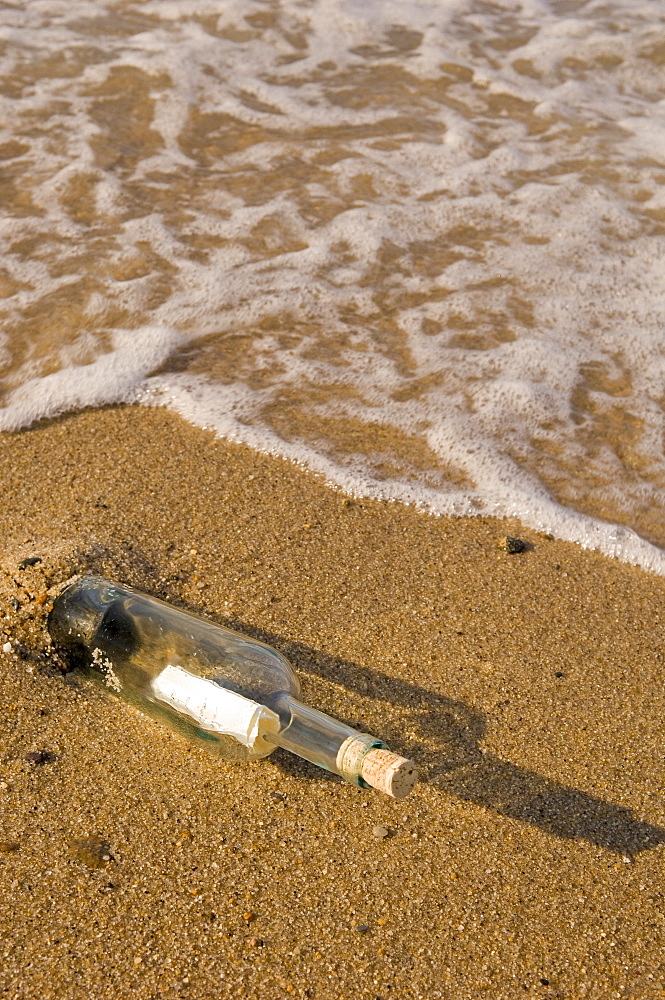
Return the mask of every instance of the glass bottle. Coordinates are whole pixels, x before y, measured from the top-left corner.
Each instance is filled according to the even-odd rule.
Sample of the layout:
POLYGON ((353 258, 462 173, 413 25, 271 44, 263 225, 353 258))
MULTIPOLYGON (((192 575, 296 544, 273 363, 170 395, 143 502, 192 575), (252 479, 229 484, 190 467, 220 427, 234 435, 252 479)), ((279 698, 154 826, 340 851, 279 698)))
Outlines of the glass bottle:
POLYGON ((360 786, 377 788, 395 798, 405 798, 418 780, 414 763, 390 751, 383 741, 356 730, 301 702, 299 681, 288 661, 274 648, 137 591, 99 577, 85 577, 68 586, 56 599, 49 617, 49 630, 54 643, 74 667, 78 665, 116 694, 192 740, 230 759, 251 760, 266 756, 279 746, 360 786))

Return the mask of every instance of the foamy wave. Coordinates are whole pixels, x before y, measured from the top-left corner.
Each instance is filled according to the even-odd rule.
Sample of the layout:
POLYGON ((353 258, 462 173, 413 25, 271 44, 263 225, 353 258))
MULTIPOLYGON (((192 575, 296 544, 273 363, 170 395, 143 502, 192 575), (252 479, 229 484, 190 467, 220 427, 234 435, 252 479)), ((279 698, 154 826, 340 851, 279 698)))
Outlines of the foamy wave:
POLYGON ((41 377, 30 379, 9 394, 4 408, 0 410, 0 431, 14 431, 24 428, 41 419, 52 418, 69 411, 119 402, 133 402, 140 393, 146 376, 157 368, 184 339, 178 332, 160 327, 146 327, 139 331, 119 330, 113 332, 113 349, 87 365, 74 365, 41 377))
POLYGON ((256 414, 256 402, 247 391, 236 386, 222 387, 208 384, 205 379, 177 376, 153 376, 136 399, 148 405, 169 407, 195 425, 217 432, 221 437, 288 460, 320 474, 331 484, 354 496, 389 501, 400 501, 436 515, 451 516, 491 516, 501 518, 518 518, 525 524, 539 531, 622 560, 661 575, 665 575, 665 552, 639 536, 632 530, 566 509, 552 500, 537 481, 527 482, 519 469, 506 470, 503 489, 487 492, 452 490, 445 492, 397 480, 379 481, 366 474, 346 470, 319 452, 300 443, 288 443, 268 428, 246 422, 256 414), (521 491, 514 483, 523 479, 521 491))

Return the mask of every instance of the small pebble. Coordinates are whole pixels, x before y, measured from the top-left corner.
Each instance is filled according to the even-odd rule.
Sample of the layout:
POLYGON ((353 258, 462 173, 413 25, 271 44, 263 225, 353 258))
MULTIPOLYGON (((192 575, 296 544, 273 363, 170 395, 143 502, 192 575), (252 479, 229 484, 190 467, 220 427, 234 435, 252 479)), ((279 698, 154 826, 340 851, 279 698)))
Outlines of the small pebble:
POLYGON ((0 853, 11 853, 15 852, 19 850, 19 842, 12 840, 0 840, 0 853))
POLYGON ((380 839, 385 838, 390 835, 390 829, 382 825, 378 825, 373 827, 372 831, 372 835, 376 838, 380 839))
POLYGON ((24 558, 19 564, 17 569, 21 570, 36 565, 42 562, 42 557, 36 556, 24 558))
POLYGON ((10 643, 9 641, 4 643, 2 647, 2 651, 5 653, 11 653, 13 648, 11 642, 10 643))
POLYGON ((26 754, 24 758, 27 762, 37 766, 43 765, 47 763, 50 763, 56 760, 56 754, 44 749, 43 750, 35 751, 26 754))
POLYGON ((361 933, 366 933, 370 930, 369 925, 365 924, 359 924, 357 927, 358 932, 361 933))
POLYGON ((500 539, 498 547, 510 554, 515 554, 524 552, 527 548, 527 543, 522 539, 508 535, 500 539))
POLYGON ((110 861, 115 860, 107 841, 98 835, 85 839, 70 839, 68 844, 69 852, 75 860, 92 869, 101 869, 110 861))
POLYGON ((250 946, 255 947, 262 947, 264 943, 262 939, 256 937, 252 937, 249 942, 250 946))

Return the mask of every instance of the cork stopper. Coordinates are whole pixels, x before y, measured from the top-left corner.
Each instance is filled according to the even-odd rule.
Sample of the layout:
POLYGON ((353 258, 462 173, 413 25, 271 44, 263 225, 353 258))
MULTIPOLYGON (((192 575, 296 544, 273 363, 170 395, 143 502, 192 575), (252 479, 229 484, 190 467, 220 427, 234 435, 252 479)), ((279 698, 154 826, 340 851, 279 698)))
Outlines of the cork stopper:
POLYGON ((397 799, 402 799, 410 793, 417 782, 418 778, 417 770, 414 762, 387 749, 376 748, 366 753, 362 761, 361 776, 371 786, 397 799))

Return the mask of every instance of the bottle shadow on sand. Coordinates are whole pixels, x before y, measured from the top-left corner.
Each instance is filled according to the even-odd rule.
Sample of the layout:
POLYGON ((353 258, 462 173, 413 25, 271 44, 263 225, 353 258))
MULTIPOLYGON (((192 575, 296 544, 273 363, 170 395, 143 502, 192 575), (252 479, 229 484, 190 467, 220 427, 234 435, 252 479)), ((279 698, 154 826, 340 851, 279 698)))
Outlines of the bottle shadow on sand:
MULTIPOLYGON (((629 810, 553 780, 484 752, 480 745, 487 729, 486 716, 461 702, 432 692, 416 684, 391 677, 349 661, 338 659, 307 646, 236 621, 228 622, 229 626, 278 648, 300 672, 313 674, 346 687, 367 699, 379 699, 407 709, 409 724, 416 725, 429 746, 414 750, 406 745, 397 730, 382 732, 392 748, 411 757, 419 766, 421 779, 449 794, 515 820, 535 826, 547 833, 563 839, 583 840, 617 854, 630 857, 665 842, 665 828, 642 821, 629 810), (433 763, 431 746, 439 759, 433 763)), ((302 767, 307 763, 283 754, 276 761, 286 772, 322 776, 318 768, 302 767)))

